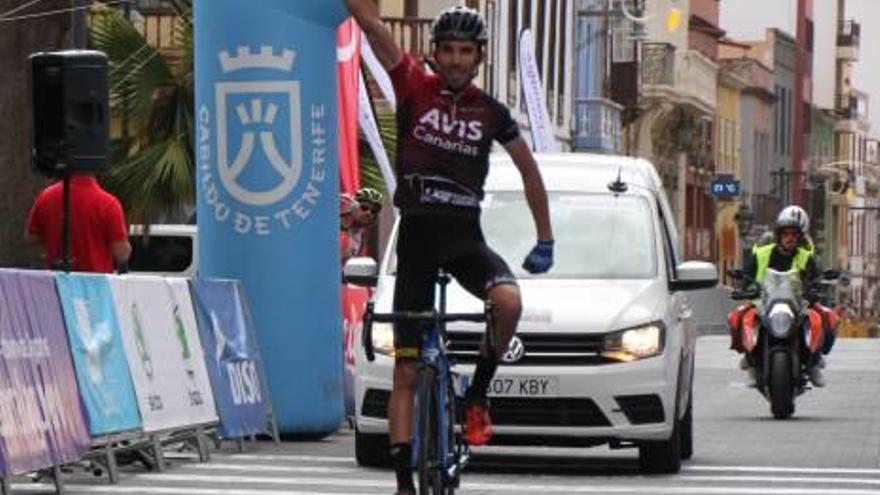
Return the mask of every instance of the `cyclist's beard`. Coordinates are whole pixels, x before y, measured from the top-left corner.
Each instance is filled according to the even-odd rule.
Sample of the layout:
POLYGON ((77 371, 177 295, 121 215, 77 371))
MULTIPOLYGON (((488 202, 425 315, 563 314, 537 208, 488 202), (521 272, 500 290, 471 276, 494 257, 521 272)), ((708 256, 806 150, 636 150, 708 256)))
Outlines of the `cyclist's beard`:
POLYGON ((456 70, 454 75, 452 69, 440 69, 441 75, 443 78, 445 87, 455 93, 459 92, 468 87, 471 83, 478 73, 478 65, 475 65, 466 76, 462 71, 456 70))

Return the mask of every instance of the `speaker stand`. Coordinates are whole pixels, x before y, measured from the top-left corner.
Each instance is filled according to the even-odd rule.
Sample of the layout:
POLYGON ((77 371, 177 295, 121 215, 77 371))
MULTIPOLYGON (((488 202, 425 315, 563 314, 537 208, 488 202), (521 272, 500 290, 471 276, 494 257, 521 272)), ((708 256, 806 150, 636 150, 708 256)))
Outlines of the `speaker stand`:
POLYGON ((66 173, 63 178, 63 207, 62 230, 62 269, 65 273, 69 273, 72 269, 70 219, 70 212, 71 208, 70 201, 70 186, 71 178, 69 173, 66 173))

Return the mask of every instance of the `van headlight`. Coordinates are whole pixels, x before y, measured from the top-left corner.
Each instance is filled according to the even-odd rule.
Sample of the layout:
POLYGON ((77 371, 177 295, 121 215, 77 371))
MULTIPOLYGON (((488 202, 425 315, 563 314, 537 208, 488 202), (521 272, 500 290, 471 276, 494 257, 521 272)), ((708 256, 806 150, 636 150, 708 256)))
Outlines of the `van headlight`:
POLYGON ((394 334, 392 324, 388 323, 372 323, 372 337, 374 352, 389 356, 394 356, 394 334))
POLYGON ((605 336, 602 357, 619 361, 628 362, 660 355, 663 351, 665 338, 665 329, 662 324, 656 323, 641 327, 610 333, 605 336))

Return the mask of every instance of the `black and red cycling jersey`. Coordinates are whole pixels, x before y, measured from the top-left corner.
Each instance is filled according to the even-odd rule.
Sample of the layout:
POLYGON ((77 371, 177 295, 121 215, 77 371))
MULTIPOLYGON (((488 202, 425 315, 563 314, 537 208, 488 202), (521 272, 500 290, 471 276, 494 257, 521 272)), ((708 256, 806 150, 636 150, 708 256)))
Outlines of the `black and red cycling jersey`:
POLYGON ((407 54, 390 73, 398 102, 397 115, 398 132, 397 171, 398 186, 394 198, 394 204, 404 212, 478 212, 489 164, 488 158, 494 140, 504 145, 520 137, 519 128, 506 107, 472 84, 457 93, 444 88, 440 76, 427 74, 415 57, 407 54))

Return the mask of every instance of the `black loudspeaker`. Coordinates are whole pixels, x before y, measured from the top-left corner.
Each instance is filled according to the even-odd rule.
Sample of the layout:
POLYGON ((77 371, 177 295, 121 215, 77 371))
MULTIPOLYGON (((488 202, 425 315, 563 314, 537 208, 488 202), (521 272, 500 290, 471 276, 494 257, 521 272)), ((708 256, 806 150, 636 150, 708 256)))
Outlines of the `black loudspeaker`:
POLYGON ((85 172, 98 172, 107 168, 109 148, 109 98, 107 57, 103 52, 73 50, 31 54, 31 87, 33 123, 32 164, 36 171, 51 176, 62 176, 85 172))

